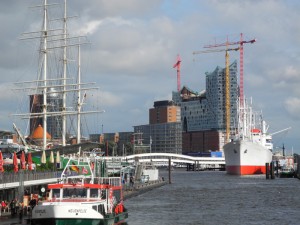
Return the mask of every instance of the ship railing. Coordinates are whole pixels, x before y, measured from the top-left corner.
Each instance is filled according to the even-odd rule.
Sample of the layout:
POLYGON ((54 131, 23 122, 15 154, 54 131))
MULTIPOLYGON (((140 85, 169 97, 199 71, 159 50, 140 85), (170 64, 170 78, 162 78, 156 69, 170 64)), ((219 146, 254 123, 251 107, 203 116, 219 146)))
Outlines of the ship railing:
POLYGON ((96 183, 103 184, 107 184, 111 186, 119 186, 123 185, 121 183, 121 178, 119 177, 101 177, 97 178, 98 180, 98 182, 96 183))

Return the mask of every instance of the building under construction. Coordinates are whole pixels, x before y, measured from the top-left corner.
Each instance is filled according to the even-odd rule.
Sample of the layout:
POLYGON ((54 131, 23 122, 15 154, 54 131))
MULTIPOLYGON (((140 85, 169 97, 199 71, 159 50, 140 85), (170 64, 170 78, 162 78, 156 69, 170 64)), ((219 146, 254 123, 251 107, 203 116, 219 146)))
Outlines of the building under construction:
MULTIPOLYGON (((206 72, 206 90, 200 92, 196 92, 184 86, 179 92, 173 92, 173 101, 181 108, 182 134, 182 152, 186 154, 191 153, 199 152, 218 151, 222 149, 225 140, 226 124, 226 120, 225 109, 226 105, 225 96, 225 68, 218 67, 211 73, 206 72)), ((236 121, 237 115, 238 94, 237 75, 237 62, 235 61, 229 66, 230 88, 230 128, 234 130, 238 122, 236 121)))

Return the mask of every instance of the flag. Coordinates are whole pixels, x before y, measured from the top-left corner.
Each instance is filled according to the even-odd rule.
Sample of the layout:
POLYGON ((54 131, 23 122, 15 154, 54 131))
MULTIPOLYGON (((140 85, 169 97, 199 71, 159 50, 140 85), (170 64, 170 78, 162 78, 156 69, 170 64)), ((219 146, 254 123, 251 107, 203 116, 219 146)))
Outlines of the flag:
POLYGON ((14 152, 13 159, 14 171, 15 173, 18 172, 18 161, 17 157, 16 152, 14 152))
POLYGON ((93 169, 94 171, 94 162, 91 162, 90 166, 92 171, 93 169))
POLYGON ((28 170, 33 170, 32 162, 32 158, 31 153, 28 153, 27 159, 28 163, 28 170))
POLYGON ((4 172, 4 166, 3 168, 4 163, 2 153, 0 150, 0 172, 4 172))
POLYGON ((88 174, 88 170, 84 167, 82 169, 82 174, 88 174))
POLYGON ((21 169, 25 170, 26 166, 25 155, 24 151, 22 151, 21 156, 20 163, 21 161, 20 165, 21 163, 21 169))
POLYGON ((72 163, 71 170, 76 171, 78 173, 79 173, 79 169, 73 161, 72 163))

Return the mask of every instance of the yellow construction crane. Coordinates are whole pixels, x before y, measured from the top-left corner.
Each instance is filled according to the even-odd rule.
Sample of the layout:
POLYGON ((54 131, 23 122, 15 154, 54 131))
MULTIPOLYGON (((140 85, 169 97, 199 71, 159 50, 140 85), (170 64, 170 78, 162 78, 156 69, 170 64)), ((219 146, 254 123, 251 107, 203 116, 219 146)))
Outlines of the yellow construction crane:
POLYGON ((229 66, 229 51, 237 51, 241 48, 228 48, 228 46, 226 46, 226 49, 213 49, 201 51, 194 51, 193 54, 213 53, 216 52, 224 52, 225 50, 225 115, 226 133, 225 142, 226 144, 229 140, 230 130, 230 88, 229 66))

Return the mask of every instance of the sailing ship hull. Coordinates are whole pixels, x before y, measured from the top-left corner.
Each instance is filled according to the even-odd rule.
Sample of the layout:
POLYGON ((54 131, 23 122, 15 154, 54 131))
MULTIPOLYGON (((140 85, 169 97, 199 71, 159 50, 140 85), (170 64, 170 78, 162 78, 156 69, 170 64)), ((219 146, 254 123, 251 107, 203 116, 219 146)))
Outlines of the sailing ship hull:
POLYGON ((266 163, 270 163, 272 160, 272 152, 268 149, 259 143, 246 140, 238 140, 227 143, 224 147, 224 152, 225 156, 226 170, 228 174, 240 175, 266 174, 266 166, 265 168, 266 163))

